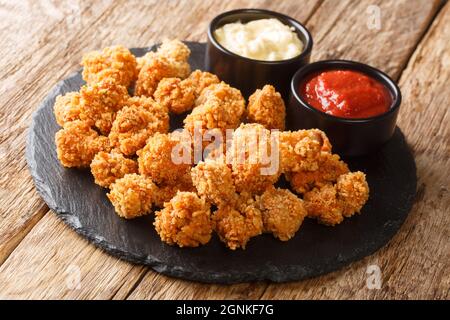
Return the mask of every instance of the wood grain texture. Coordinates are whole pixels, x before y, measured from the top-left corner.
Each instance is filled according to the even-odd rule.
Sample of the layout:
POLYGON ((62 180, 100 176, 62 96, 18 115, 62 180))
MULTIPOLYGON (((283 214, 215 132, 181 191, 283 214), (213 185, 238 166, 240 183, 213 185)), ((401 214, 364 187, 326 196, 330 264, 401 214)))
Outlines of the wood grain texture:
POLYGON ((225 286, 204 285, 165 277, 145 268, 117 260, 96 248, 70 230, 50 212, 36 194, 23 157, 26 131, 32 112, 55 83, 77 69, 82 52, 118 43, 131 47, 149 45, 167 36, 204 42, 207 23, 219 12, 239 7, 262 7, 286 13, 302 21, 307 20, 315 41, 313 59, 333 58, 349 58, 373 64, 395 77, 400 75, 438 8, 440 1, 415 1, 413 6, 405 1, 302 1, 302 6, 296 1, 168 1, 163 4, 159 1, 79 1, 76 6, 62 5, 54 10, 45 6, 46 1, 0 2, 0 26, 7 36, 0 39, 0 170, 0 265, 0 296, 7 298, 111 298, 119 299, 212 298, 272 299, 285 298, 449 298, 449 219, 447 213, 450 202, 448 194, 449 178, 448 116, 450 64, 448 37, 450 25, 450 6, 446 5, 417 49, 401 78, 402 90, 405 98, 399 122, 416 154, 420 184, 417 203, 402 230, 389 245, 374 255, 333 274, 301 282, 280 285, 260 283, 225 286), (383 277, 382 290, 367 290, 366 285, 366 267, 370 264, 380 265, 383 277), (367 7, 374 4, 380 4, 382 30, 367 29, 367 7), (80 287, 73 288, 73 281, 80 276, 80 287))

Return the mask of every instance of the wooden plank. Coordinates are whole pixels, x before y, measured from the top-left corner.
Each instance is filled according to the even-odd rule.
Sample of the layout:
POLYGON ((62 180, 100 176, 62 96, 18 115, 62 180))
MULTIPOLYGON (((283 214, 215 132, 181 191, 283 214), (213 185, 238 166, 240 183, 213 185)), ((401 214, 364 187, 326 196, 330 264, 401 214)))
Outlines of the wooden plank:
MULTIPOLYGON (((67 54, 71 44, 84 29, 99 19, 110 8, 101 3, 80 8, 81 21, 68 28, 64 20, 53 11, 42 7, 42 2, 13 2, 9 4, 2 3, 0 10, 1 18, 1 28, 5 37, 0 37, 0 82, 0 103, 2 107, 0 111, 0 169, 2 173, 0 177, 0 264, 48 209, 37 194, 29 174, 24 155, 26 133, 32 113, 42 99, 56 82, 76 68, 78 63, 73 56, 67 54)), ((78 21, 76 12, 70 14, 65 7, 60 9, 68 14, 67 19, 78 21)))
POLYGON ((76 298, 85 299, 108 299, 113 296, 120 287, 126 287, 130 279, 138 278, 141 273, 145 271, 144 267, 132 265, 106 254, 73 232, 53 214, 50 212, 41 219, 0 268, 0 294, 3 299, 72 299, 76 298))
MULTIPOLYGON (((165 37, 204 41, 207 24, 218 12, 241 7, 264 7, 291 14, 301 20, 306 19, 319 4, 320 0, 308 0, 300 6, 294 0, 275 3, 263 0, 239 1, 185 1, 169 1, 164 6, 158 1, 145 2, 137 1, 107 1, 82 3, 80 8, 57 4, 55 8, 45 6, 42 2, 30 2, 25 8, 23 3, 8 3, 0 5, 0 25, 8 36, 0 38, 0 65, 6 66, 0 70, 1 87, 0 102, 2 106, 0 121, 0 167, 3 173, 0 179, 0 264, 7 259, 0 271, 0 295, 7 297, 61 298, 126 297, 136 281, 140 281, 143 275, 144 268, 119 261, 94 248, 67 228, 52 215, 41 218, 47 210, 45 205, 36 194, 23 157, 26 131, 33 110, 57 82, 78 68, 82 52, 120 43, 130 47, 151 45, 165 37), (82 275, 87 277, 79 290, 68 290, 64 285, 67 268, 75 257, 82 275), (33 278, 29 284, 19 279, 29 272, 31 265, 33 270, 33 278)), ((243 285, 228 289, 231 294, 245 296, 251 285, 243 285)), ((154 281, 164 283, 178 281, 160 276, 154 281)), ((190 288, 185 282, 184 287, 190 288)))
POLYGON ((415 205, 407 220, 390 244, 375 254, 340 271, 316 279, 285 285, 270 285, 262 297, 266 299, 278 298, 323 299, 366 299, 448 299, 450 295, 450 242, 450 217, 448 213, 450 202, 449 187, 450 183, 449 134, 449 113, 447 107, 450 103, 448 84, 450 80, 450 44, 448 36, 450 32, 450 4, 447 4, 442 10, 412 57, 406 69, 402 74, 400 84, 404 99, 398 123, 404 132, 415 155, 419 180, 419 186, 415 205), (367 277, 367 267, 373 264, 380 266, 383 283, 380 290, 369 290, 366 285, 367 277))
POLYGON ((435 14, 441 2, 440 0, 416 0, 413 5, 407 0, 372 0, 358 1, 346 0, 340 1, 328 0, 323 3, 308 23, 308 27, 313 35, 314 43, 312 58, 314 60, 336 59, 337 58, 361 61, 379 68, 395 78, 400 74, 418 42, 435 14), (379 12, 379 26, 377 19, 379 12))

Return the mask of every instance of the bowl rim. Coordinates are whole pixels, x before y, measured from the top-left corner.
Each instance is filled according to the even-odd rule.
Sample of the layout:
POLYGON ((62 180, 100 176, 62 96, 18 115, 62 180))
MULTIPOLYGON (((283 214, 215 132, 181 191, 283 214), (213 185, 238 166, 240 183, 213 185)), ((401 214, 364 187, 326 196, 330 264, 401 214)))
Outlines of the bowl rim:
POLYGON ((383 119, 388 117, 392 114, 398 112, 402 101, 401 91, 396 82, 385 73, 383 71, 361 62, 351 60, 335 59, 323 60, 314 62, 301 67, 294 75, 291 80, 290 91, 294 98, 305 108, 315 113, 316 114, 331 120, 348 123, 365 123, 383 119), (389 110, 379 115, 365 118, 345 118, 332 115, 326 113, 313 107, 303 100, 298 90, 299 83, 312 73, 327 70, 334 70, 332 69, 355 70, 361 72, 382 83, 391 93, 393 100, 389 110))
POLYGON ((211 20, 208 26, 207 33, 208 38, 213 45, 225 54, 251 62, 263 64, 274 65, 287 64, 301 60, 308 56, 312 52, 313 40, 311 34, 307 28, 302 23, 291 17, 281 13, 264 9, 248 8, 236 9, 224 12, 218 15, 211 20), (289 22, 291 26, 295 28, 297 32, 302 33, 306 41, 302 41, 304 46, 302 52, 298 55, 289 59, 272 61, 254 59, 242 56, 231 51, 222 46, 216 39, 213 32, 216 30, 218 22, 225 17, 242 13, 261 13, 272 16, 289 22))

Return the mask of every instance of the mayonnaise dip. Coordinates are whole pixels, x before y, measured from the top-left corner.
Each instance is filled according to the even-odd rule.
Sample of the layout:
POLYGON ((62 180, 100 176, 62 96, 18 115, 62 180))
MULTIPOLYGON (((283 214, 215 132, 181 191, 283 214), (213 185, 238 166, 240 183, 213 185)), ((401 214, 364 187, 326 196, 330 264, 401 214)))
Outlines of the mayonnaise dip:
POLYGON ((274 61, 286 60, 294 57, 300 54, 303 49, 303 44, 294 31, 294 28, 288 26, 273 18, 250 21, 244 24, 240 22, 226 24, 215 30, 214 34, 215 38, 223 47, 232 52, 241 56, 257 60, 274 61))

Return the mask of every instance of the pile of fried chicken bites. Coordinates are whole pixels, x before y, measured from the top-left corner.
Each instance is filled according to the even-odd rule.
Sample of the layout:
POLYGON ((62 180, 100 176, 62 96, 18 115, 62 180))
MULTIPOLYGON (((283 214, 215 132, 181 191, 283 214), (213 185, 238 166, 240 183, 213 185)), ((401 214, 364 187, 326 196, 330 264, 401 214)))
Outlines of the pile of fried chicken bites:
POLYGON ((188 61, 191 50, 179 40, 167 40, 155 51, 137 59, 128 49, 120 45, 85 54, 82 60, 84 85, 79 92, 71 92, 57 97, 54 107, 55 120, 63 128, 55 134, 57 155, 62 165, 71 168, 89 168, 99 186, 109 189, 108 197, 120 217, 130 219, 156 212, 154 226, 162 241, 182 247, 194 247, 208 243, 214 230, 229 249, 244 248, 251 238, 268 232, 283 242, 291 239, 299 229, 305 217, 313 218, 322 224, 333 226, 359 212, 369 197, 369 189, 363 172, 351 172, 339 156, 331 153, 331 144, 323 132, 316 129, 292 131, 285 131, 285 106, 280 94, 269 84, 252 94, 247 105, 240 91, 219 80, 216 75, 198 70, 191 72, 188 61), (181 140, 169 131, 169 117, 174 114, 188 113, 184 120, 184 129, 193 135, 196 122, 202 134, 210 130, 217 130, 224 134, 227 129, 235 129, 230 142, 231 150, 235 150, 246 137, 258 131, 258 137, 270 138, 274 133, 270 129, 279 129, 279 165, 275 172, 262 174, 263 164, 239 161, 233 155, 230 161, 225 161, 225 148, 223 144, 199 163, 174 163, 171 154, 181 140), (282 174, 286 177, 295 193, 274 186, 282 174))

